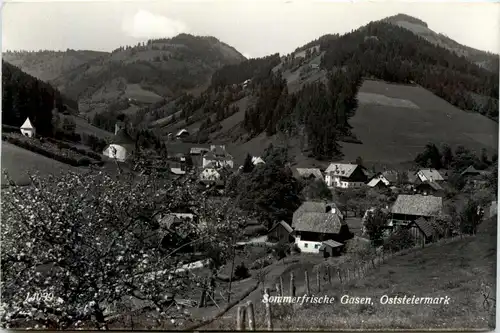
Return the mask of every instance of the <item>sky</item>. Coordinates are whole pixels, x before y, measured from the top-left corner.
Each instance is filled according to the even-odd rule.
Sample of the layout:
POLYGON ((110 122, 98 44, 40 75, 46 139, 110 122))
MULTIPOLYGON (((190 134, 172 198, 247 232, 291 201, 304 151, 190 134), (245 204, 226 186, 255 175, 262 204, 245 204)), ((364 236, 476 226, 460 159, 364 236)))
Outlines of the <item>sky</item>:
POLYGON ((110 51, 124 45, 133 45, 151 38, 168 38, 184 32, 196 35, 213 36, 234 47, 247 57, 259 57, 275 53, 288 54, 298 47, 325 34, 332 33, 346 33, 370 22, 400 13, 410 15, 425 21, 432 30, 444 34, 460 43, 482 50, 500 53, 500 3, 452 2, 364 1, 260 0, 161 0, 157 1, 139 0, 134 1, 116 0, 99 1, 85 0, 81 1, 35 0, 4 0, 2 7, 2 50, 32 50, 49 49, 53 50, 82 49, 110 51))

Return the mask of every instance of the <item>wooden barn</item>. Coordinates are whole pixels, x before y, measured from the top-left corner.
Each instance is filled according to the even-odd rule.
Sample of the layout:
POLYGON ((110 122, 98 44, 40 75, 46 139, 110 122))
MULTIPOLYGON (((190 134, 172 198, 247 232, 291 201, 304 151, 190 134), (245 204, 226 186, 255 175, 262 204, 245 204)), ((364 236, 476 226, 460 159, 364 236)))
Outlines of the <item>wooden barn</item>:
POLYGON ((295 238, 293 234, 293 230, 291 226, 287 223, 285 221, 281 221, 277 223, 268 231, 267 237, 268 235, 268 241, 271 242, 283 242, 288 243, 295 242, 295 238))
POLYGON ((427 244, 435 241, 439 239, 439 231, 428 221, 423 218, 420 218, 414 221, 413 221, 408 225, 408 229, 416 245, 420 245, 423 247, 427 244))

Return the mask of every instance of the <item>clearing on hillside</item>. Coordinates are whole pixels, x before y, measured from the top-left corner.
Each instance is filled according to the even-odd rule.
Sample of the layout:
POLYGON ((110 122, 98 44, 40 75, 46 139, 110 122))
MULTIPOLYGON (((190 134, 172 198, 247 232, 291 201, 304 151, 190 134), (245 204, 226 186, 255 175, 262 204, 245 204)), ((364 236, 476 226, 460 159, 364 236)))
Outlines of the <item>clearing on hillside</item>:
POLYGON ((413 160, 428 142, 432 142, 436 144, 447 143, 454 147, 461 145, 478 152, 485 147, 491 155, 496 152, 498 148, 497 138, 498 124, 491 120, 479 114, 466 112, 455 107, 428 91, 418 86, 401 85, 372 80, 366 80, 361 87, 358 96, 360 103, 355 115, 349 121, 354 133, 363 144, 342 143, 345 160, 353 160, 360 155, 364 161, 371 163, 398 163, 413 160))

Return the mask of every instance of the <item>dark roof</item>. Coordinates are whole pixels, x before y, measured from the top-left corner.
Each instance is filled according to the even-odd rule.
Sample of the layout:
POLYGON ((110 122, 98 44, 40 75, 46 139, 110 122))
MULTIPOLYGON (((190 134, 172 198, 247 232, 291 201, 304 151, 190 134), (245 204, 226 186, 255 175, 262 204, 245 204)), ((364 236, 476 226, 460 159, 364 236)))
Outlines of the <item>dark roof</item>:
POLYGON ((389 182, 393 184, 397 182, 398 178, 398 174, 396 171, 390 170, 386 170, 381 173, 389 182))
POLYGON ((284 227, 284 228, 287 232, 291 233, 293 232, 293 228, 287 223, 285 221, 281 221, 277 223, 267 232, 270 232, 274 230, 274 229, 280 225, 284 227))
POLYGON ((392 207, 391 212, 394 214, 399 214, 421 216, 436 216, 442 213, 443 205, 442 198, 433 196, 411 195, 404 195, 402 194, 397 197, 396 201, 392 207))
POLYGON ((306 212, 308 213, 303 213, 299 216, 293 221, 293 226, 294 230, 299 231, 308 232, 325 233, 334 234, 339 233, 342 225, 342 222, 337 214, 327 213, 314 213, 306 212))
MULTIPOLYGON (((326 211, 326 207, 329 206, 333 209, 336 208, 336 213, 334 214, 339 216, 339 218, 343 219, 343 214, 335 203, 329 203, 317 201, 306 201, 302 203, 302 204, 293 214, 293 221, 295 221, 298 217, 304 213, 325 213, 326 211)), ((332 214, 330 211, 328 214, 332 214)))
POLYGON ((312 176, 317 179, 319 179, 324 180, 323 176, 321 172, 318 168, 294 168, 293 171, 293 175, 298 178, 299 177, 303 177, 308 178, 312 176))
POLYGON ((467 168, 461 173, 461 176, 463 176, 467 174, 480 175, 488 174, 489 172, 485 170, 479 170, 477 169, 472 165, 467 168))
MULTIPOLYGON (((327 240, 322 242, 322 246, 325 245, 332 247, 332 248, 339 247, 343 246, 345 244, 340 243, 330 239, 331 240, 327 240)), ((321 251, 321 248, 320 249, 321 251)))
POLYGON ((135 142, 126 131, 125 129, 120 129, 113 138, 111 142, 113 144, 135 144, 135 142))
POLYGON ((415 221, 414 222, 417 227, 421 230, 426 237, 430 237, 434 233, 434 229, 432 225, 423 218, 420 218, 415 221))

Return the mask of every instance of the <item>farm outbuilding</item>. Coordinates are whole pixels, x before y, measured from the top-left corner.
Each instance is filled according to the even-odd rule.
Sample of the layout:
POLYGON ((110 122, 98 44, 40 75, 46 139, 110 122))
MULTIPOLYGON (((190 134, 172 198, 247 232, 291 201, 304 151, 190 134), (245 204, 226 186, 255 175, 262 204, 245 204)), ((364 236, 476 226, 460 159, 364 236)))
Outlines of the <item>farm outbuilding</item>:
POLYGON ((409 230, 413 240, 416 245, 420 245, 423 247, 428 243, 435 241, 439 238, 439 234, 435 227, 434 228, 430 222, 423 218, 419 218, 408 225, 409 230))
POLYGON ((283 242, 287 243, 296 241, 295 240, 295 238, 293 234, 293 230, 292 228, 289 224, 284 221, 281 221, 277 223, 268 231, 268 240, 272 242, 274 241, 279 242, 283 242))
POLYGON ((333 240, 327 240, 323 242, 322 241, 321 247, 320 245, 319 251, 324 254, 322 255, 326 258, 334 256, 338 256, 341 255, 344 244, 337 242, 333 240))
POLYGON ((30 117, 28 117, 20 128, 22 135, 30 137, 30 138, 35 136, 36 132, 35 128, 32 124, 29 118, 30 117))

